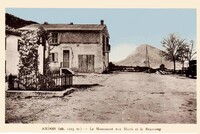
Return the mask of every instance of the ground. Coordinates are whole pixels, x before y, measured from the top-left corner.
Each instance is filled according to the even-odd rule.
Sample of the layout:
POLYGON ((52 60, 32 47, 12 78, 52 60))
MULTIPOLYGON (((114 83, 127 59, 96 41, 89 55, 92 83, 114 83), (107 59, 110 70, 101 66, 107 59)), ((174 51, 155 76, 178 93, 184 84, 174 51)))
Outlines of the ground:
POLYGON ((98 83, 100 85, 93 86, 86 88, 80 88, 71 94, 63 97, 40 98, 34 97, 21 98, 16 96, 10 96, 6 98, 6 122, 9 123, 184 123, 196 123, 196 79, 192 79, 176 75, 162 75, 143 73, 120 72, 122 73, 106 74, 90 74, 90 84, 98 83))

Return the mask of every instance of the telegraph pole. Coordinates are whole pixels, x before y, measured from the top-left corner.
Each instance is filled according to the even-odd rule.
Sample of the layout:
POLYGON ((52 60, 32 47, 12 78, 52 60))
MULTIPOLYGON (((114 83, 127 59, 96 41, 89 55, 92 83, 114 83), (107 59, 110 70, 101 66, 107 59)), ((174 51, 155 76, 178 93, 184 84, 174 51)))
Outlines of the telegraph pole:
POLYGON ((146 44, 146 66, 149 67, 150 67, 149 59, 147 46, 146 44))

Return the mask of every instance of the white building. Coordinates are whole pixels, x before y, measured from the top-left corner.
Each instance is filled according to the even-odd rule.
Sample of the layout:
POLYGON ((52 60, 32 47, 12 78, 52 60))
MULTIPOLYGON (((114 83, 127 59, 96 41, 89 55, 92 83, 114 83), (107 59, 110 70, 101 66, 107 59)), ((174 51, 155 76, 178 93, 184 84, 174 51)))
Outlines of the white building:
POLYGON ((107 70, 108 69, 109 57, 110 48, 109 41, 109 34, 106 26, 103 21, 102 19, 100 23, 101 24, 72 24, 74 23, 66 24, 50 24, 46 23, 42 24, 32 24, 18 29, 22 31, 27 30, 31 30, 36 29, 42 26, 45 30, 46 31, 52 35, 52 39, 48 42, 48 46, 50 47, 50 51, 51 61, 50 66, 52 71, 61 72, 66 69, 69 69, 75 72, 81 72, 88 73, 92 72, 101 73, 107 70))

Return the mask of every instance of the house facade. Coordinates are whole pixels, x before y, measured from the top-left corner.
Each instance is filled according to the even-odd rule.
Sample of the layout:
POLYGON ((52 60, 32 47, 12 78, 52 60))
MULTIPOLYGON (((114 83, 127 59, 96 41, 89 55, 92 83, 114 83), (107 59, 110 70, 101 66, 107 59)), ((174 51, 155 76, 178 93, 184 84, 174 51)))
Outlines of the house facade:
POLYGON ((18 45, 18 41, 20 38, 20 33, 16 31, 10 30, 6 30, 5 43, 5 72, 6 76, 11 75, 9 74, 16 75, 18 74, 18 66, 19 60, 18 45))
POLYGON ((50 53, 50 58, 51 60, 50 67, 53 72, 61 72, 66 69, 69 69, 75 72, 90 73, 94 72, 95 73, 101 73, 108 70, 109 56, 110 49, 109 38, 109 34, 106 26, 102 20, 99 24, 72 24, 74 23, 66 24, 50 24, 46 23, 42 24, 35 24, 29 25, 25 27, 20 28, 19 30, 32 30, 42 26, 50 35, 51 39, 50 38, 48 42, 48 46, 50 53))

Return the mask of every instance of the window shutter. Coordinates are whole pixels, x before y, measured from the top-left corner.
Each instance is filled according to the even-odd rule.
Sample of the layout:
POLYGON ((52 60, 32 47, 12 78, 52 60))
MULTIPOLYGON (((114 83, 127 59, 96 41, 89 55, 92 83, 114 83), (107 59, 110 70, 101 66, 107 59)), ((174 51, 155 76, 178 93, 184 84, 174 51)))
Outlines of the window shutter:
POLYGON ((48 37, 48 41, 50 45, 52 42, 52 33, 49 33, 48 37))

